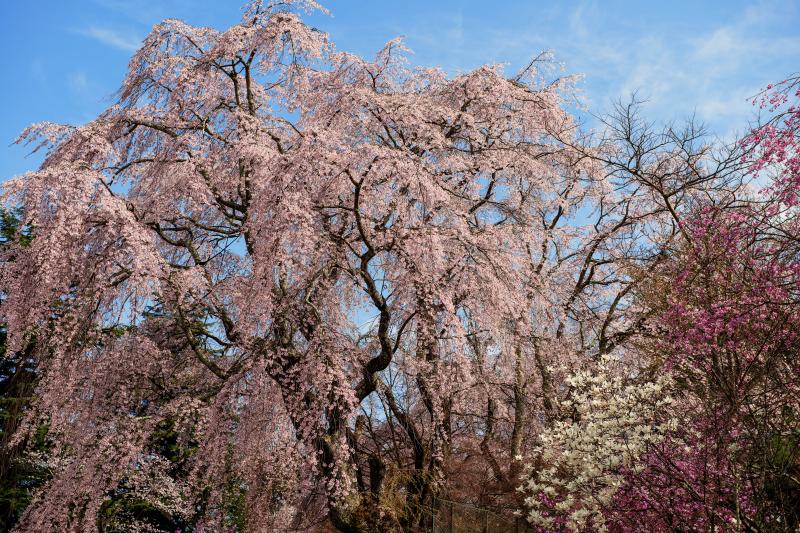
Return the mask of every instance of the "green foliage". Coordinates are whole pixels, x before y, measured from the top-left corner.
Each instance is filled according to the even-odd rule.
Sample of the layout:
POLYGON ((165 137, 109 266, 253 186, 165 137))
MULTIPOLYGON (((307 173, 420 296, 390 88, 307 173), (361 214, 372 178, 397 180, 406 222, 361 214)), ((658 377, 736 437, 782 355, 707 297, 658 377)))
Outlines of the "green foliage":
MULTIPOLYGON (((30 357, 29 350, 24 350, 20 353, 10 354, 6 352, 6 328, 0 325, 0 530, 7 531, 14 526, 29 503, 35 490, 49 478, 49 472, 46 467, 23 455, 20 446, 10 446, 10 440, 31 400, 38 377, 36 371, 35 361, 30 357)), ((31 228, 20 228, 18 214, 0 208, 0 247, 15 239, 25 245, 31 242, 31 228)), ((42 426, 37 431, 29 447, 33 451, 43 453, 47 450, 47 426, 42 426)))
POLYGON ((134 523, 145 524, 160 531, 170 532, 181 531, 190 531, 191 529, 185 524, 159 509, 151 503, 147 501, 128 494, 125 489, 118 489, 110 500, 106 501, 98 512, 97 525, 99 531, 105 533, 114 533, 129 530, 124 527, 134 523))
MULTIPOLYGON (((17 521, 30 501, 34 491, 48 479, 50 473, 46 467, 23 455, 21 447, 10 445, 10 440, 31 400, 37 377, 35 366, 26 353, 18 354, 8 354, 5 349, 6 339, 5 330, 0 327, 0 530, 5 531, 10 530, 17 521)), ((35 432, 28 448, 43 455, 47 450, 47 426, 42 426, 35 432)))
POLYGON ((27 246, 32 241, 33 235, 32 227, 28 226, 20 228, 20 215, 18 212, 10 211, 6 209, 0 208, 0 244, 4 244, 17 239, 22 245, 27 246))
MULTIPOLYGON (((180 519, 157 507, 154 503, 133 494, 127 480, 123 480, 115 490, 109 495, 109 499, 103 504, 98 514, 97 521, 98 530, 105 533, 123 531, 122 527, 133 523, 144 524, 155 530, 172 532, 177 531, 192 531, 195 524, 180 519)), ((165 420, 158 424, 151 436, 148 447, 151 453, 162 457, 172 464, 169 473, 172 478, 179 479, 188 475, 187 461, 198 449, 197 442, 190 437, 186 439, 177 431, 173 421, 165 420)))
POLYGON ((185 444, 178 431, 176 431, 174 422, 170 420, 165 420, 158 424, 150 439, 150 449, 155 453, 160 455, 175 465, 174 474, 180 475, 185 462, 198 448, 197 442, 190 437, 185 444))
MULTIPOLYGON (((25 354, 6 354, 6 334, 4 328, 0 328, 0 530, 5 531, 10 530, 17 521, 30 501, 34 490, 48 478, 47 469, 22 455, 20 447, 10 445, 10 440, 19 423, 30 400, 37 378, 35 366, 25 354)), ((32 448, 36 451, 45 451, 47 428, 43 427, 36 432, 32 448)))
POLYGON ((0 530, 9 531, 19 519, 21 515, 31 500, 34 490, 45 482, 49 477, 49 471, 45 468, 23 458, 15 457, 10 463, 0 482, 0 530))
POLYGON ((792 434, 774 434, 769 437, 761 451, 763 464, 761 475, 764 480, 765 492, 773 511, 776 515, 785 517, 787 529, 795 531, 800 527, 800 431, 795 430, 792 434))
POLYGON ((245 483, 233 470, 233 452, 229 449, 226 459, 226 476, 227 480, 223 495, 224 526, 231 529, 236 532, 242 532, 246 531, 247 520, 246 511, 246 500, 247 492, 245 483))

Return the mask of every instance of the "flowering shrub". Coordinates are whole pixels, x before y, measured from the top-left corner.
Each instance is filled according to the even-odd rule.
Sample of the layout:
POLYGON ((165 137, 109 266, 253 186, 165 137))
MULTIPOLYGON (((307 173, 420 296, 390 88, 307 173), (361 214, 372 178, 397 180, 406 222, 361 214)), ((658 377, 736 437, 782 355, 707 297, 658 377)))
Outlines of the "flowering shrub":
POLYGON ((569 419, 558 422, 543 432, 533 454, 533 462, 526 467, 527 479, 520 488, 526 495, 527 517, 530 522, 550 530, 565 527, 573 531, 593 530, 606 531, 606 515, 611 511, 617 492, 625 481, 628 472, 638 473, 644 466, 641 459, 650 447, 661 442, 666 432, 676 429, 677 419, 665 416, 672 402, 668 393, 673 381, 664 374, 653 381, 631 382, 612 363, 610 357, 604 356, 596 365, 575 373, 566 380, 570 388, 569 397, 562 402, 562 412, 567 413, 569 419))

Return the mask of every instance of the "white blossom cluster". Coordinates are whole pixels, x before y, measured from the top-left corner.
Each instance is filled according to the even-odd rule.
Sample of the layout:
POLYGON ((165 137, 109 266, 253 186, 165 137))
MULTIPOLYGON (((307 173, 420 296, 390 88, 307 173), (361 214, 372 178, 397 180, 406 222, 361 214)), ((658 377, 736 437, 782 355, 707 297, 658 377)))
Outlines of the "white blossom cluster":
POLYGON ((557 422, 543 433, 531 461, 526 465, 526 480, 519 489, 527 495, 525 502, 528 520, 533 524, 550 527, 562 524, 573 531, 585 530, 606 531, 603 513, 624 481, 624 471, 638 471, 642 466, 636 462, 649 446, 662 440, 664 432, 674 429, 677 421, 672 419, 657 425, 655 416, 672 402, 667 393, 671 380, 667 375, 642 383, 627 383, 623 376, 616 375, 611 368, 612 360, 605 356, 595 367, 578 371, 567 380, 572 389, 569 397, 562 402, 562 412, 570 415, 570 419, 557 422))

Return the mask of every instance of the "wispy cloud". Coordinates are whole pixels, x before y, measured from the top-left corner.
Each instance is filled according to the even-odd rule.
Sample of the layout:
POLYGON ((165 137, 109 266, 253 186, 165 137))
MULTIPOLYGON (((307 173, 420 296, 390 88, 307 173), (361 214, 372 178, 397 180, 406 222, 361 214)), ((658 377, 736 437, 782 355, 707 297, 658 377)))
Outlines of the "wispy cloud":
POLYGON ((94 39, 107 45, 124 51, 131 52, 135 51, 141 46, 141 38, 129 32, 124 32, 108 28, 93 26, 76 31, 80 34, 94 39))
POLYGON ((678 46, 663 39, 639 40, 632 62, 628 65, 628 74, 622 85, 622 93, 644 87, 653 91, 654 101, 667 113, 677 110, 689 111, 691 105, 702 120, 724 122, 741 120, 753 111, 748 99, 765 84, 776 80, 768 78, 770 71, 780 71, 780 65, 785 62, 789 50, 800 50, 800 37, 773 34, 745 11, 742 17, 680 42, 678 46))
POLYGON ((194 0, 92 0, 92 2, 103 9, 149 27, 154 21, 161 20, 178 12, 184 12, 188 9, 195 11, 203 9, 205 2, 194 0))
POLYGON ((47 79, 47 72, 43 62, 40 58, 36 57, 31 60, 30 66, 30 70, 31 78, 37 82, 41 84, 45 83, 47 79))
POLYGON ((84 72, 76 72, 71 74, 70 74, 67 80, 67 84, 72 91, 78 94, 83 95, 87 93, 89 86, 89 80, 84 72))
MULTIPOLYGON (((599 9, 594 0, 579 0, 568 12, 549 18, 542 16, 534 31, 520 33, 514 40, 504 39, 496 44, 507 48, 546 46, 555 50, 557 58, 566 61, 569 70, 586 73, 590 109, 601 112, 613 101, 634 93, 647 100, 646 111, 649 118, 666 121, 694 114, 719 134, 727 137, 731 131, 745 126, 754 111, 748 98, 765 85, 792 71, 791 58, 793 52, 800 51, 800 35, 785 23, 796 16, 798 1, 757 0, 746 9, 733 11, 721 21, 710 18, 703 24, 694 24, 692 29, 673 28, 668 20, 654 17, 652 26, 638 26, 636 16, 622 17, 612 10, 599 9), (566 34, 558 32, 565 25, 571 30, 566 34)), ((654 14, 640 7, 639 17, 654 14)))

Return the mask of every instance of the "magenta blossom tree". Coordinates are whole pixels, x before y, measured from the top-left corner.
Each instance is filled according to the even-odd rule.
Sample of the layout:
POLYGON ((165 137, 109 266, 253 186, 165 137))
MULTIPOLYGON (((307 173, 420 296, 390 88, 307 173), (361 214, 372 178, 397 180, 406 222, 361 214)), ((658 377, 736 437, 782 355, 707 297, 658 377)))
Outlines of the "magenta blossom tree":
POLYGON ((625 528, 633 530, 643 521, 660 530, 697 530, 794 531, 800 523, 800 361, 800 227, 798 223, 798 106, 797 78, 792 78, 764 91, 760 101, 775 114, 744 138, 745 160, 754 176, 760 173, 767 185, 744 206, 718 205, 699 209, 686 222, 688 242, 676 262, 664 323, 662 348, 667 354, 664 365, 681 385, 675 401, 685 424, 652 449, 642 473, 632 475, 618 502, 625 528))

